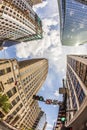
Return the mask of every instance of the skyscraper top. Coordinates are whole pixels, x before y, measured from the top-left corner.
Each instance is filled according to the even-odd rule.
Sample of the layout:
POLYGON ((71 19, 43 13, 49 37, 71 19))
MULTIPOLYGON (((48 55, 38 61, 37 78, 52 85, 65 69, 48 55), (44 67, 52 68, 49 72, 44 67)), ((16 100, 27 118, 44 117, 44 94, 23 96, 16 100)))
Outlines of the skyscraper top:
POLYGON ((0 60, 0 93, 7 95, 9 101, 11 105, 11 106, 9 109, 11 110, 6 113, 5 113, 4 109, 0 109, 0 117, 8 123, 17 128, 24 129, 24 128, 29 129, 31 129, 37 118, 38 117, 41 110, 41 107, 40 109, 37 101, 33 99, 33 95, 36 95, 39 90, 44 82, 47 76, 48 70, 48 63, 47 59, 41 58, 43 59, 37 59, 21 61, 17 61, 16 59, 4 59, 0 60))
POLYGON ((37 14, 33 11, 32 7, 34 3, 32 2, 34 1, 28 0, 2 0, 4 1, 0 1, 0 45, 1 47, 6 46, 8 47, 9 46, 19 43, 19 42, 28 41, 40 39, 42 38, 42 23, 40 19, 37 14), (5 41, 10 41, 8 40, 12 41, 16 41, 14 42, 9 42, 6 45, 5 41))
MULTIPOLYGON (((58 0, 59 7, 60 19, 60 31, 61 41, 63 45, 69 45, 67 46, 77 45, 75 46, 82 44, 87 43, 87 14, 86 16, 87 9, 87 5, 82 2, 82 0, 81 1, 79 0, 58 0)), ((86 4, 87 2, 87 1, 85 2, 86 4)))
POLYGON ((28 66, 32 64, 36 63, 42 60, 46 60, 47 62, 47 59, 43 58, 45 59, 33 59, 21 61, 18 62, 19 66, 19 68, 23 68, 24 66, 28 66))

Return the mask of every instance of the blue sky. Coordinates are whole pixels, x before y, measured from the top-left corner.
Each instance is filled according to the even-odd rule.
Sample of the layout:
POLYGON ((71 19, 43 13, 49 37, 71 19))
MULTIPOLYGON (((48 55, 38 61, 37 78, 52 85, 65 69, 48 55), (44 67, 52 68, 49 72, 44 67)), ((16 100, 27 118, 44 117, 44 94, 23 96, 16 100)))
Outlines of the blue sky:
MULTIPOLYGON (((72 47, 66 47, 61 45, 60 38, 60 33, 59 16, 58 9, 57 0, 45 0, 44 2, 35 6, 34 9, 38 14, 42 20, 43 26, 43 39, 41 40, 34 41, 25 43, 21 43, 17 45, 7 48, 3 48, 5 49, 0 52, 0 58, 16 58, 19 60, 21 60, 33 58, 47 58, 49 62, 49 66, 48 75, 46 80, 43 85, 43 86, 38 93, 39 95, 43 95, 45 99, 48 98, 56 99, 61 100, 61 97, 58 92, 59 87, 62 87, 62 79, 65 78, 66 70, 66 55, 69 54, 87 54, 87 45, 76 46, 72 47)), ((43 110, 46 112, 48 125, 46 130, 52 130, 54 122, 55 122, 57 117, 58 111, 58 106, 47 105, 41 102, 39 103, 43 110)))

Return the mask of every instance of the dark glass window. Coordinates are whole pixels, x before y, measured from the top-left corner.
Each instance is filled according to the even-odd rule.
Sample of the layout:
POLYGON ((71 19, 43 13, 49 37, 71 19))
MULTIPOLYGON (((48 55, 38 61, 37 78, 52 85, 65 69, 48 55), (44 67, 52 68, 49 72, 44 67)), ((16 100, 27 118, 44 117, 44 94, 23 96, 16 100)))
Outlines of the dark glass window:
POLYGON ((81 88, 80 83, 79 85, 79 81, 76 87, 76 90, 77 94, 78 94, 81 88))
POLYGON ((15 100, 13 100, 12 103, 13 107, 14 106, 17 104, 15 100))
POLYGON ((4 75, 5 74, 5 70, 3 69, 1 70, 0 71, 0 76, 4 75))
POLYGON ((3 118, 4 116, 4 115, 0 110, 0 118, 3 118))
POLYGON ((7 73, 11 72, 11 68, 9 66, 7 69, 6 67, 7 73))
POLYGON ((23 104, 22 106, 22 102, 20 105, 20 108, 22 108, 23 104))
POLYGON ((81 104, 83 101, 85 97, 84 90, 83 92, 82 88, 78 99, 79 100, 79 104, 81 104))
POLYGON ((85 80, 85 84, 87 88, 87 71, 86 69, 85 80))
POLYGON ((20 99, 19 96, 16 97, 17 103, 20 99))
POLYGON ((13 93, 15 94, 17 91, 15 87, 13 88, 12 89, 13 93))
POLYGON ((12 97, 12 92, 10 91, 8 91, 7 94, 9 98, 12 97))
POLYGON ((20 109, 18 106, 16 109, 17 113, 20 109))
POLYGON ((13 115, 16 115, 18 113, 15 111, 14 110, 13 115))
POLYGON ((11 78, 7 80, 7 83, 10 84, 11 83, 15 81, 13 80, 15 79, 11 78))
POLYGON ((4 91, 4 87, 1 81, 0 84, 0 92, 3 92, 4 91))

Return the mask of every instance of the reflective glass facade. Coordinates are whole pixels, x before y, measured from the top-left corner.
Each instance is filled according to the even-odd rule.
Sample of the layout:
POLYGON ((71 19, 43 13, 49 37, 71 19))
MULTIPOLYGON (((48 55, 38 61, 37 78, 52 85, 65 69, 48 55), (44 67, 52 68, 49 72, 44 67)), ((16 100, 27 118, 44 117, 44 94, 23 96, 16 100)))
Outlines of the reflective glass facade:
POLYGON ((87 6, 87 1, 85 0, 75 0, 83 4, 86 4, 87 6))
POLYGON ((84 4, 85 2, 84 3, 79 0, 58 0, 59 7, 60 19, 60 28, 61 34, 60 32, 61 40, 62 44, 65 45, 76 45, 83 44, 87 42, 87 4, 84 4))

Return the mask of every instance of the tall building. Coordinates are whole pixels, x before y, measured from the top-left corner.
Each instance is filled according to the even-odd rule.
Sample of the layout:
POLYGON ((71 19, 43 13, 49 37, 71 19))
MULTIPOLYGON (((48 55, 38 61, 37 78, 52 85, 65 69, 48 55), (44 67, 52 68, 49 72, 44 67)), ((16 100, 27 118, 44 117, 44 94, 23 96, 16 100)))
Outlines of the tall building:
POLYGON ((60 19, 60 37, 62 45, 72 46, 75 45, 75 46, 80 45, 86 43, 87 43, 87 23, 86 25, 87 21, 87 14, 86 16, 87 9, 87 5, 83 3, 85 2, 83 1, 85 1, 86 4, 87 2, 87 1, 86 1, 84 0, 58 0, 59 9, 60 19))
POLYGON ((46 125, 46 114, 42 111, 40 111, 40 112, 32 128, 32 129, 37 130, 44 130, 44 129, 46 125))
POLYGON ((72 126, 74 130, 86 130, 87 128, 87 56, 83 55, 84 56, 80 55, 68 55, 67 58, 67 67, 66 80, 66 84, 69 91, 68 97, 67 100, 67 107, 68 111, 69 109, 73 110, 73 111, 69 112, 67 112, 67 121, 66 126, 72 126), (78 110, 76 111, 74 111, 76 109, 78 110))
POLYGON ((5 113, 0 107, 0 117, 4 117, 2 118, 11 125, 17 128, 20 128, 20 130, 24 129, 25 130, 24 128, 28 129, 33 127, 33 125, 37 118, 41 110, 40 109, 37 101, 35 101, 32 99, 33 95, 35 95, 41 87, 46 78, 48 70, 48 61, 45 59, 35 59, 22 61, 18 61, 15 59, 4 59, 0 60, 0 91, 2 94, 6 94, 9 98, 9 101, 11 105, 10 110, 8 113, 5 113))
MULTIPOLYGON (((67 110, 66 106, 67 98, 67 94, 65 92, 63 95, 63 99, 61 103, 61 105, 59 105, 59 109, 58 113, 57 120, 54 124, 54 126, 53 130, 60 130, 63 124, 64 125, 65 125, 66 117, 66 110, 67 110)), ((63 92, 65 89, 65 84, 63 79, 63 90, 64 88, 63 92)), ((69 130, 69 129, 68 128, 68 130, 69 130)))
MULTIPOLYGON (((17 42, 16 43, 16 44, 20 42, 24 42, 34 40, 43 38, 42 37, 42 23, 40 19, 36 13, 34 12, 32 8, 33 4, 35 4, 35 0, 0 0, 0 46, 3 46, 3 41, 8 41, 8 40, 17 42)), ((7 44, 6 46, 9 46, 14 45, 10 43, 10 45, 7 44)), ((38 3, 42 0, 39 1, 37 0, 37 4, 38 3)), ((5 44, 4 45, 5 47, 5 44)))
POLYGON ((60 110, 60 105, 59 108, 58 115, 56 123, 54 123, 54 125, 53 130, 60 130, 61 128, 61 124, 60 113, 61 115, 60 110))

